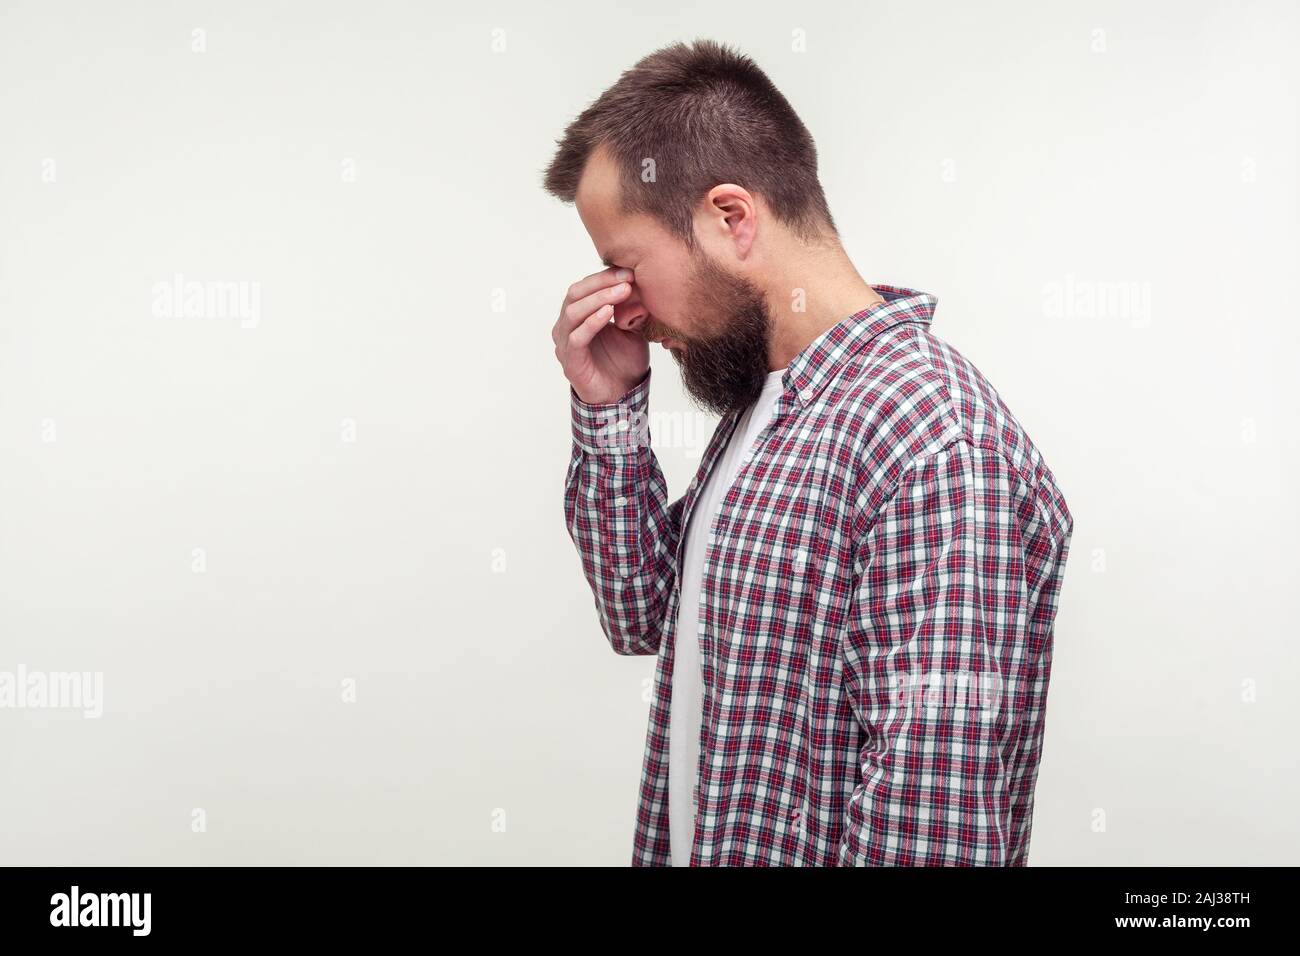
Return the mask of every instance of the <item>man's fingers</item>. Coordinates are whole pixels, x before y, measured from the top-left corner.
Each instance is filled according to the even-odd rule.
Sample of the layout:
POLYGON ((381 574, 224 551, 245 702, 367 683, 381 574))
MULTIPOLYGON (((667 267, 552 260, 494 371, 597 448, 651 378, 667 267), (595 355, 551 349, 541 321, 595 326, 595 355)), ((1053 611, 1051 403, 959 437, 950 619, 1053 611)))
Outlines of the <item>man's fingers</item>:
POLYGON ((574 329, 604 305, 609 305, 612 310, 613 302, 625 295, 629 290, 617 286, 606 289, 601 289, 582 299, 566 305, 561 311, 560 315, 552 329, 552 340, 558 346, 566 340, 574 329))
POLYGON ((631 286, 627 283, 620 283, 612 286, 601 288, 584 297, 568 304, 561 313, 568 321, 571 328, 580 324, 596 310, 605 304, 612 305, 630 294, 631 286))
POLYGON ((620 281, 630 281, 633 277, 630 270, 611 267, 580 279, 571 286, 566 294, 564 305, 566 306, 590 295, 601 288, 612 285, 620 281))
POLYGON ((604 327, 608 325, 613 313, 613 308, 610 304, 599 307, 571 332, 568 340, 571 348, 585 348, 604 327))
MULTIPOLYGON (((579 345, 571 337, 572 333, 585 322, 594 318, 598 311, 605 307, 603 322, 607 322, 613 316, 613 304, 631 293, 632 270, 611 267, 578 280, 568 290, 558 319, 552 328, 552 339, 557 349, 562 349, 566 344, 579 345)), ((590 335, 580 343, 584 346, 600 330, 599 322, 590 335)))

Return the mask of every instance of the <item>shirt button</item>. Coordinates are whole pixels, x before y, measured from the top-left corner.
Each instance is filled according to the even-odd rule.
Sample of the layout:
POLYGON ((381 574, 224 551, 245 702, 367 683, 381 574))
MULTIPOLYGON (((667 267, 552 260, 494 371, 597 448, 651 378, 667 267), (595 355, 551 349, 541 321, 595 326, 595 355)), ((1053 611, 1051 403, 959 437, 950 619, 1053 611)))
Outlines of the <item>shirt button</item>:
POLYGON ((626 418, 622 418, 618 420, 617 426, 618 430, 623 431, 628 430, 629 426, 629 422, 626 418))
POLYGON ((806 403, 812 400, 813 394, 811 389, 806 388, 799 392, 800 400, 806 403))
POLYGON ((616 507, 624 507, 627 503, 627 499, 621 496, 616 498, 614 503, 616 507))
POLYGON ((744 453, 743 460, 747 463, 753 461, 754 455, 752 451, 744 453))

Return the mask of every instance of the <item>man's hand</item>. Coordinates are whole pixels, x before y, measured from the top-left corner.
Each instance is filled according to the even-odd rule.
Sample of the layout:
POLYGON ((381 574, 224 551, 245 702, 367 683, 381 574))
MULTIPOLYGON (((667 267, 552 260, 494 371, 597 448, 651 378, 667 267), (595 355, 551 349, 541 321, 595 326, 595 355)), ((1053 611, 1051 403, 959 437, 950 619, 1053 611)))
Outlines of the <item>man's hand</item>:
POLYGON ((613 403, 643 379, 649 367, 649 344, 640 333, 621 329, 612 323, 616 303, 624 301, 631 292, 631 270, 610 268, 583 278, 570 287, 552 332, 556 356, 579 399, 589 404, 613 403))

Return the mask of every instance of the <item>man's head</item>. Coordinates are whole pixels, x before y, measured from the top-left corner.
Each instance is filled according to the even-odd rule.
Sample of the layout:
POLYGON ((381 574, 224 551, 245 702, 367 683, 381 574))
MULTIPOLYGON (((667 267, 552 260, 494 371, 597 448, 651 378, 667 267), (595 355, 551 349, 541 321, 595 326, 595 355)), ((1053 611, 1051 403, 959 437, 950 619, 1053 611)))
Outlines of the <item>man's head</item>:
POLYGON ((604 263, 633 270, 633 294, 616 308, 615 324, 668 347, 681 367, 688 391, 704 406, 718 412, 744 407, 757 397, 767 372, 772 323, 767 294, 767 272, 789 243, 817 244, 835 238, 835 228, 817 174, 817 155, 811 136, 780 92, 750 59, 709 40, 675 44, 643 58, 569 125, 544 176, 545 189, 576 208, 604 263))

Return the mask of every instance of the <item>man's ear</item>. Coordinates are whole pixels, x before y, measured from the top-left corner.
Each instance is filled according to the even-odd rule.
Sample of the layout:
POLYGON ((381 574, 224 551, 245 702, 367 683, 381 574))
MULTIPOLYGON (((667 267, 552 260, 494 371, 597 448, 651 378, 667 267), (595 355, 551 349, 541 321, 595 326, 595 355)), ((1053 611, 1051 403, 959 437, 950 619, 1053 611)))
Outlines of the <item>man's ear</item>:
POLYGON ((732 255, 739 258, 746 258, 756 237, 757 225, 757 206, 752 195, 742 187, 731 183, 714 186, 707 195, 703 204, 703 222, 698 222, 697 227, 702 233, 705 241, 730 246, 732 255))

